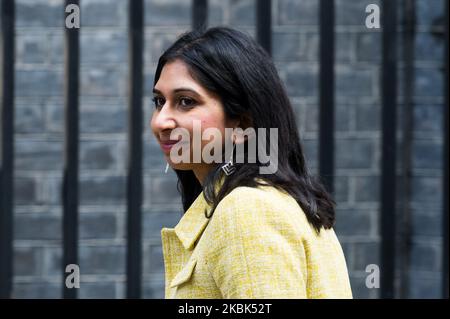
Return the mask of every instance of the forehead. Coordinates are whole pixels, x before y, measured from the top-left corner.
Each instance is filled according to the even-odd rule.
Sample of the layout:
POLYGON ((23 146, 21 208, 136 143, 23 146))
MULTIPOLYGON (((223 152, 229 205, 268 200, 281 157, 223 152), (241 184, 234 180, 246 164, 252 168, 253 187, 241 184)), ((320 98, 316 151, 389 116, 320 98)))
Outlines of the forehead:
POLYGON ((192 77, 186 64, 180 60, 176 60, 167 63, 164 65, 157 83, 156 83, 154 88, 162 92, 170 91, 179 87, 188 87, 195 90, 200 93, 206 94, 205 89, 192 77))

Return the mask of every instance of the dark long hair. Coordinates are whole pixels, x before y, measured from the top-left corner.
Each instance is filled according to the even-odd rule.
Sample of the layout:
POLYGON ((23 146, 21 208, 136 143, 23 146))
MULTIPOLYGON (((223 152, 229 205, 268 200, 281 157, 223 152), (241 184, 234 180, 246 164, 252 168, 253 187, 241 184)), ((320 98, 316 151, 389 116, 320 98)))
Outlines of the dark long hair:
MULTIPOLYGON (((220 201, 235 188, 239 186, 257 187, 262 179, 268 184, 288 193, 295 199, 303 210, 309 222, 319 231, 323 227, 327 229, 333 227, 335 220, 335 203, 319 180, 312 177, 307 169, 293 110, 281 80, 268 53, 249 36, 239 31, 224 27, 215 27, 204 31, 198 30, 185 33, 160 56, 155 74, 154 86, 157 82, 165 64, 177 59, 184 62, 195 79, 208 90, 218 95, 223 105, 225 116, 230 119, 248 119, 256 132, 258 128, 278 128, 278 170, 272 174, 260 174, 260 167, 265 165, 257 156, 256 163, 235 163, 236 169, 235 173, 225 178, 220 189, 216 194, 214 187, 223 174, 219 164, 208 174, 202 186, 191 171, 175 170, 178 177, 178 189, 182 197, 183 209, 187 210, 203 190, 206 201, 212 206, 210 217, 220 201)), ((266 134, 266 143, 270 146, 269 134, 266 134)), ((246 146, 245 156, 248 151, 246 146)))

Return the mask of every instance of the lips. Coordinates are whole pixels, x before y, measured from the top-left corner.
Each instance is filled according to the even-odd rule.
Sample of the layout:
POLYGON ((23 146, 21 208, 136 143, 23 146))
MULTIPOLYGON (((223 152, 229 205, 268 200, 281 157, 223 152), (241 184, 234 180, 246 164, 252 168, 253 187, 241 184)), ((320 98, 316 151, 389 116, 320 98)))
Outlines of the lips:
POLYGON ((166 140, 164 141, 160 141, 160 145, 163 150, 166 151, 170 151, 170 150, 173 146, 174 145, 180 141, 176 140, 166 140))

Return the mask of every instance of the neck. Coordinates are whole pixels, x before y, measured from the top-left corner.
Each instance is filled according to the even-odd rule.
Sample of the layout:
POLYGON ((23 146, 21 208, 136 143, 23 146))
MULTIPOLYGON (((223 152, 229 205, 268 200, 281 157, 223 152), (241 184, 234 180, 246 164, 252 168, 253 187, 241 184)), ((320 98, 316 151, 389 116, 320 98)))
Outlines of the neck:
POLYGON ((203 186, 204 182, 205 179, 208 174, 214 167, 214 165, 212 164, 204 164, 200 166, 193 169, 194 174, 201 185, 203 186))

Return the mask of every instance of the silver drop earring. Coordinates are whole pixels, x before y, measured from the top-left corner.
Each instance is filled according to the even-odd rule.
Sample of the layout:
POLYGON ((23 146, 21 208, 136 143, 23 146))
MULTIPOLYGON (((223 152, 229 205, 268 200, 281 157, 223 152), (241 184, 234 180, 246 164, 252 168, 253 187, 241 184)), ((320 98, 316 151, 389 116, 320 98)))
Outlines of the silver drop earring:
POLYGON ((166 166, 164 173, 166 174, 168 171, 169 167, 169 163, 167 163, 166 166))
POLYGON ((227 176, 231 175, 232 174, 236 171, 236 168, 233 163, 233 156, 235 145, 233 142, 233 146, 230 158, 228 162, 221 166, 221 168, 227 176))

